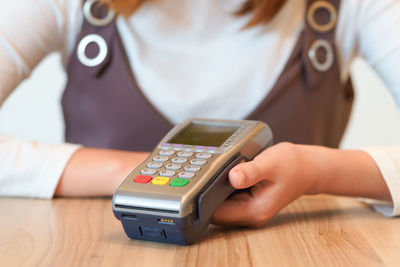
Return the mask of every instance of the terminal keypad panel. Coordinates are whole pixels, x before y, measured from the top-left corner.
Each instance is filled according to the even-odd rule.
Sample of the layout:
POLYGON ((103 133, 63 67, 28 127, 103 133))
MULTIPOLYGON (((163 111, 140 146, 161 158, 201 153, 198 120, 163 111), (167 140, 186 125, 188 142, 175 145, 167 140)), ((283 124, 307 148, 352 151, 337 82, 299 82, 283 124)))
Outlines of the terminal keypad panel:
MULTIPOLYGON (((134 177, 133 182, 137 183, 161 186, 166 186, 183 187, 195 181, 197 173, 208 164, 209 160, 216 156, 213 148, 207 150, 203 149, 195 151, 181 151, 173 149, 180 146, 175 146, 173 147, 158 150, 158 154, 149 159, 145 168, 142 169, 139 174, 134 177)), ((168 146, 168 144, 164 144, 164 146, 168 146)))

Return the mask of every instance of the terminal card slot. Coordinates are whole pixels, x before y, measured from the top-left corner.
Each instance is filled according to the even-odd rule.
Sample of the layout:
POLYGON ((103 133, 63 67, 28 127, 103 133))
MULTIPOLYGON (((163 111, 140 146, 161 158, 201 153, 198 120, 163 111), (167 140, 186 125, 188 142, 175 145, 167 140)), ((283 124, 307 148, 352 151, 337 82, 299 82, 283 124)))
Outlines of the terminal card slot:
POLYGON ((221 203, 231 195, 235 190, 230 184, 228 177, 229 171, 235 166, 241 162, 246 161, 246 158, 241 155, 236 155, 216 176, 212 181, 200 195, 198 201, 198 213, 199 219, 201 223, 208 222, 211 217, 221 203))

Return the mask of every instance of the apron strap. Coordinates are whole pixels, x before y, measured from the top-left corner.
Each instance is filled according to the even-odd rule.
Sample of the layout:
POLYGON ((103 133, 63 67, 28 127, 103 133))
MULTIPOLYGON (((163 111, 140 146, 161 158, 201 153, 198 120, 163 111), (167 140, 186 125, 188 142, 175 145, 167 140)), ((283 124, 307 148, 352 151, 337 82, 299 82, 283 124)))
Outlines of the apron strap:
POLYGON ((318 88, 319 86, 323 86, 324 76, 327 72, 336 72, 337 78, 340 79, 340 73, 336 48, 335 41, 336 29, 338 18, 338 14, 341 0, 307 0, 307 5, 305 17, 305 27, 303 36, 302 55, 302 61, 304 65, 305 77, 305 82, 308 88, 318 88))
POLYGON ((112 60, 111 51, 112 51, 111 47, 113 43, 111 40, 115 37, 116 30, 114 11, 108 9, 105 5, 101 5, 98 0, 87 0, 83 2, 83 19, 81 32, 78 38, 79 42, 77 48, 76 55, 81 64, 85 66, 84 70, 86 74, 99 78, 105 70, 112 60))

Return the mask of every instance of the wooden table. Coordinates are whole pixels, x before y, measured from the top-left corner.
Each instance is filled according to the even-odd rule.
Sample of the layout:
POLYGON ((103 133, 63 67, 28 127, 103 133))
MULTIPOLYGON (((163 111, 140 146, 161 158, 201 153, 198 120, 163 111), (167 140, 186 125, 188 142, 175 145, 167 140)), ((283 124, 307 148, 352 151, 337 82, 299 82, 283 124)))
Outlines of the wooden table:
POLYGON ((130 240, 125 235, 119 221, 112 216, 111 199, 66 199, 42 200, 0 198, 0 266, 158 266, 162 267, 175 266, 351 266, 400 266, 400 219, 388 219, 377 213, 355 199, 338 197, 316 196, 307 196, 298 200, 286 208, 263 228, 257 229, 233 228, 211 226, 207 235, 201 242, 191 246, 180 246, 130 240))

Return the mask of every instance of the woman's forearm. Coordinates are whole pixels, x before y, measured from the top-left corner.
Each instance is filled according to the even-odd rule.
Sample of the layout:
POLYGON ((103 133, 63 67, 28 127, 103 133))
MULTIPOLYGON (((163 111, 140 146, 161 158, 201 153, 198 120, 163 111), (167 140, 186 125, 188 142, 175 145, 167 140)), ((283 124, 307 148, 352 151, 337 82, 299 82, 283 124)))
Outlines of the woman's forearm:
POLYGON ((61 177, 55 192, 55 196, 68 196, 72 197, 95 196, 111 196, 122 181, 129 173, 150 154, 146 152, 132 152, 112 150, 92 148, 87 148, 83 147, 75 152, 69 161, 61 177))
POLYGON ((311 163, 307 168, 314 168, 313 172, 316 178, 315 185, 311 188, 310 193, 322 193, 338 195, 361 197, 392 201, 390 193, 377 165, 373 159, 365 152, 358 150, 341 150, 312 146, 298 145, 299 152, 306 157, 309 157, 307 161, 311 163))

